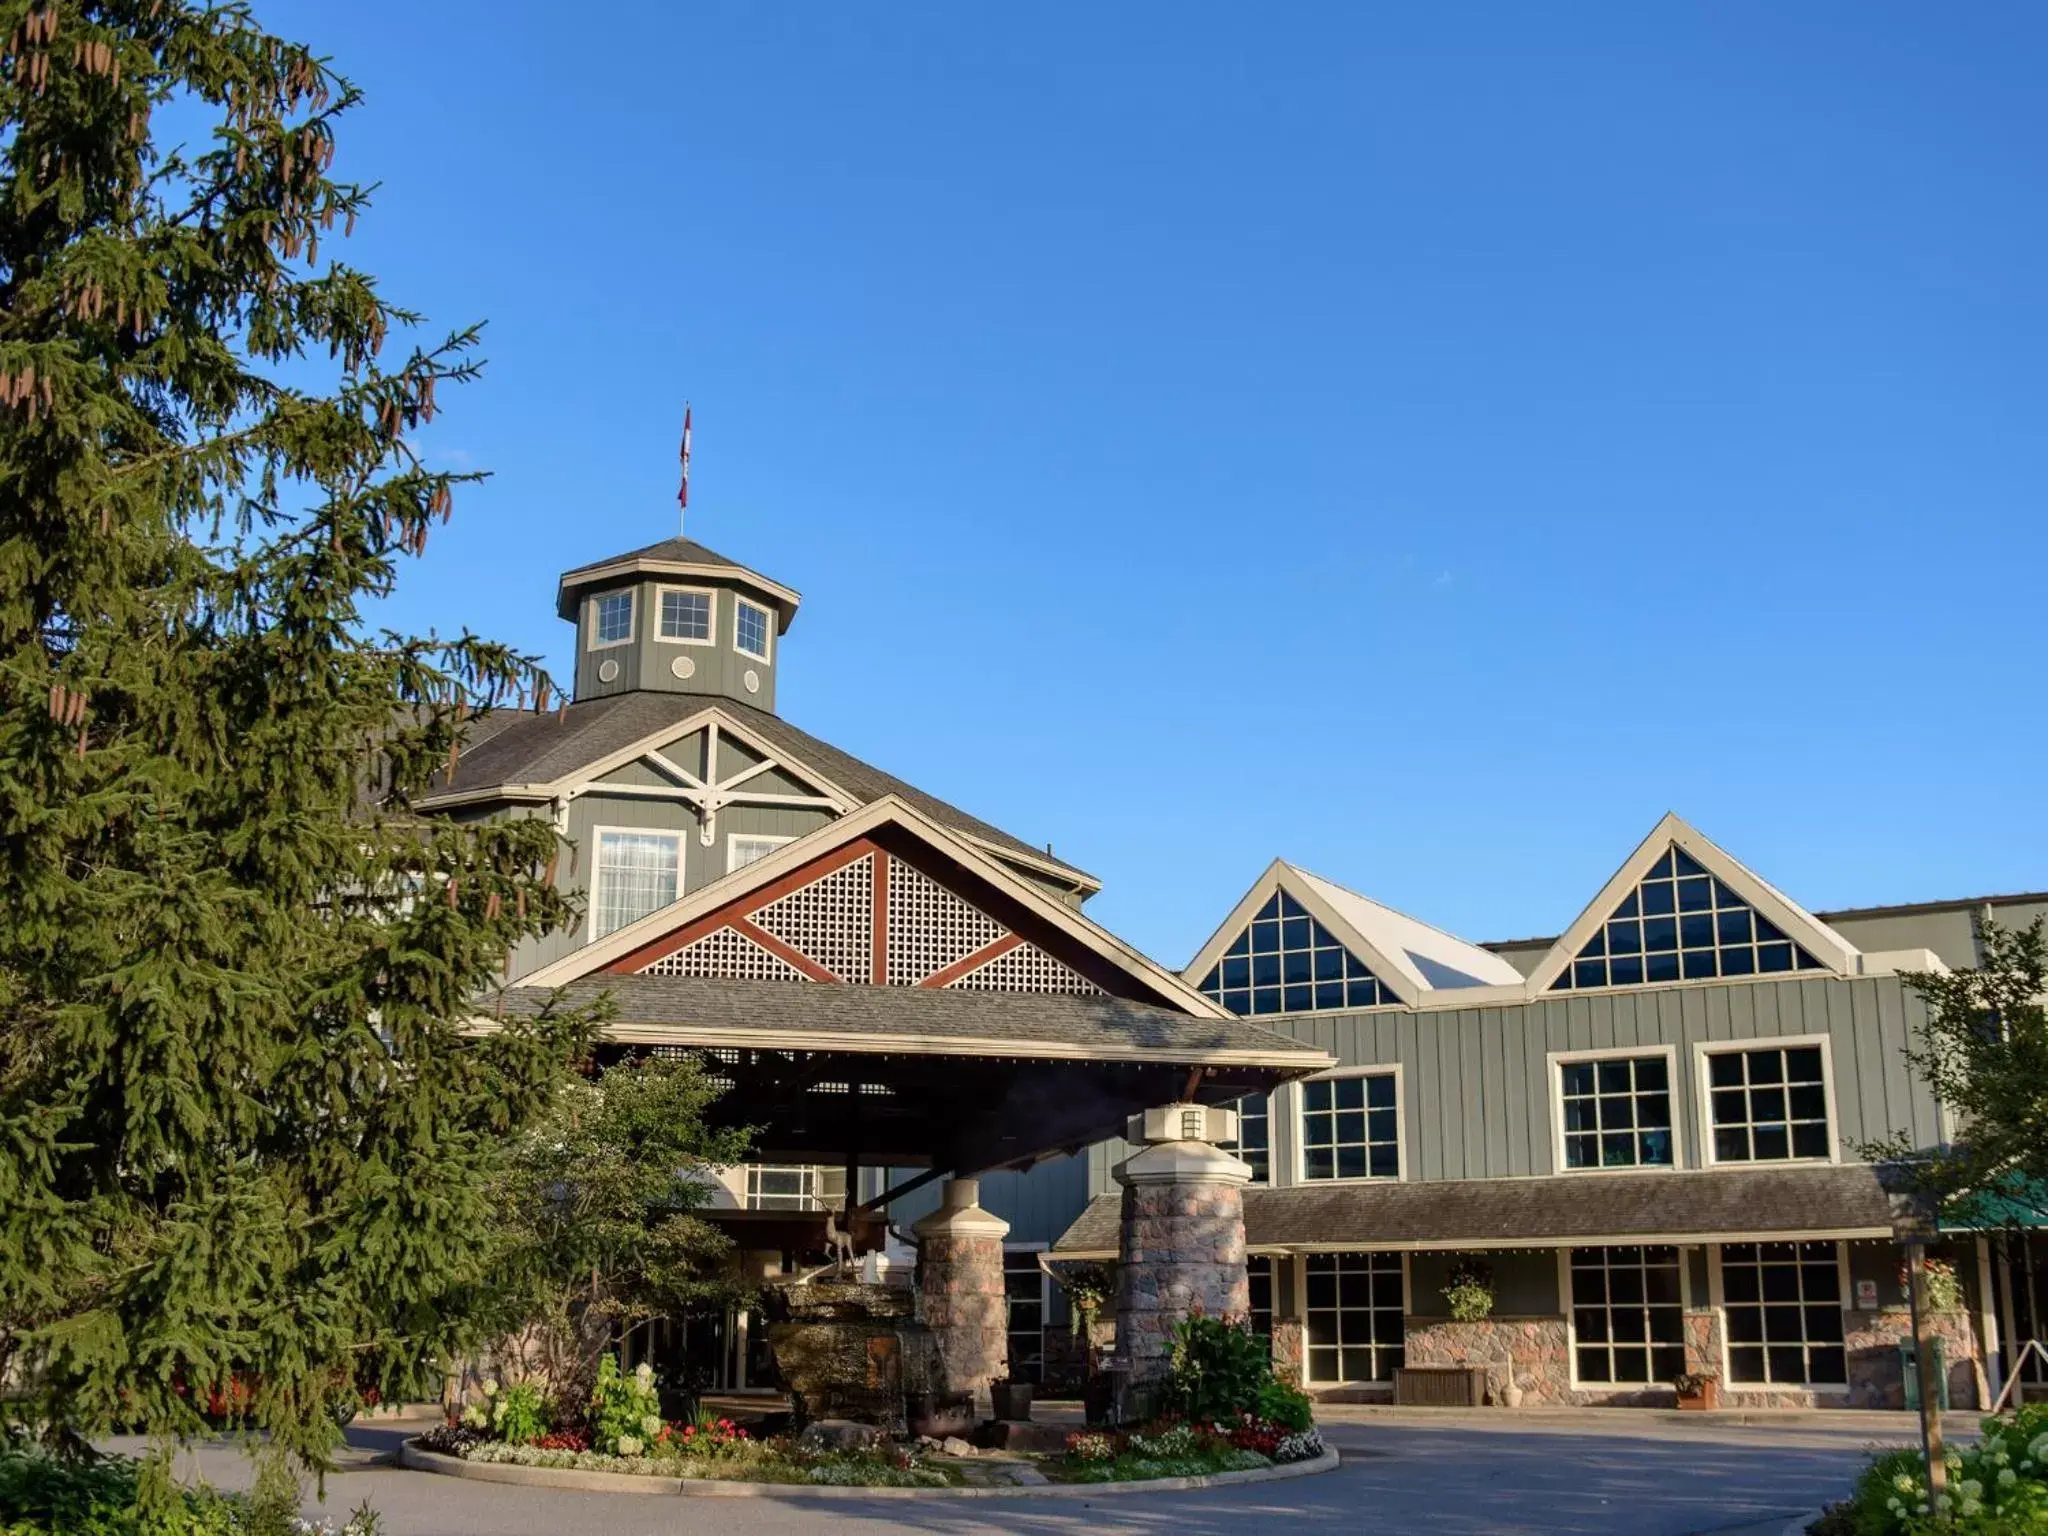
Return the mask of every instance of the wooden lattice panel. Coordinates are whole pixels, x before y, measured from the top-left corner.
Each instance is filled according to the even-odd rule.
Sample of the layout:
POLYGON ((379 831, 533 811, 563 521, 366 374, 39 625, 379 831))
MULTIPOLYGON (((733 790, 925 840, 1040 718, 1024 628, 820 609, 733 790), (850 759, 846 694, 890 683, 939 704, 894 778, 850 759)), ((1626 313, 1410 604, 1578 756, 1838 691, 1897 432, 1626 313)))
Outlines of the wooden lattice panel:
POLYGON ((843 981, 865 983, 871 979, 873 946, 874 856, 868 853, 767 904, 750 915, 750 921, 843 981))
POLYGON ((1007 935, 1007 928, 905 861, 896 858, 890 863, 887 914, 887 980, 894 985, 915 985, 1007 935))
POLYGON ((744 980, 803 981, 809 979, 800 971, 733 928, 722 927, 642 967, 640 975, 709 977, 744 980))
POLYGON ((947 984, 949 989, 977 991, 1101 995, 1101 989, 1058 960, 1032 945, 1021 944, 947 984))

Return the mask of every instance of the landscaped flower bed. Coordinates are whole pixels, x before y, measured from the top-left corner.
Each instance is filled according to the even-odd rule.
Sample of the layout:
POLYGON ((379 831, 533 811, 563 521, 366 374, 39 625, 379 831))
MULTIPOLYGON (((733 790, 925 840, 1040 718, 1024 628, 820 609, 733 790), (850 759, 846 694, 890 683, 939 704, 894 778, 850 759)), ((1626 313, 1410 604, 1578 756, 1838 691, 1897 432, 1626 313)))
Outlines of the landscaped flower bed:
POLYGON ((2012 1415, 1982 1420, 1982 1439, 1975 1445, 1951 1452, 1946 1460, 1947 1491, 1930 1497, 1925 1458, 1915 1449, 1878 1455, 1865 1471, 1850 1499, 1834 1506, 1808 1529, 1815 1536, 1919 1536, 1939 1530, 1946 1536, 2037 1536, 2048 1531, 2048 1404, 2026 1406, 2012 1415))
POLYGON ((1326 1453, 1305 1394, 1272 1376, 1259 1343, 1239 1321, 1196 1319, 1184 1326, 1168 1396, 1173 1412, 1136 1429, 1071 1434, 1064 1454, 979 1453, 950 1440, 951 1456, 931 1440, 829 1448, 783 1437, 758 1438, 730 1420, 703 1413, 693 1421, 666 1421, 659 1413, 652 1372, 645 1366, 626 1374, 607 1356, 588 1403, 566 1412, 529 1385, 485 1383, 483 1399, 467 1407, 459 1422, 420 1435, 417 1448, 475 1463, 680 1478, 859 1487, 934 1487, 1011 1482, 1111 1483, 1256 1471, 1321 1457, 1326 1453))

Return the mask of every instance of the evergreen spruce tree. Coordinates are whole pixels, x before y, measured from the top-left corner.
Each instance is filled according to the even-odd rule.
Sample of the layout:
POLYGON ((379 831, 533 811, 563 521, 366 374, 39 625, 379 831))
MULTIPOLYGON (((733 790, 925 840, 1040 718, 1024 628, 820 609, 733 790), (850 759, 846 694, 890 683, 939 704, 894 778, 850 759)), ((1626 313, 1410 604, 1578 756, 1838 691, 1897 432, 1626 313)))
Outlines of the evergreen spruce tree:
POLYGON ((423 350, 403 342, 419 323, 333 255, 366 202, 362 187, 330 178, 337 125, 358 93, 307 49, 267 34, 243 7, 162 0, 0 0, 0 1031, 0 1366, 26 1394, 11 1409, 65 1443, 124 1422, 183 1434, 213 1390, 249 1392, 252 1418, 315 1457, 334 1434, 324 1411, 352 1380, 415 1391, 454 1347, 489 1281, 482 1243, 499 1148, 545 1109, 590 1020, 466 1030, 516 943, 571 916, 551 881, 557 839, 547 819, 458 825, 413 814, 412 801, 457 754, 465 717, 498 704, 548 708, 548 684, 529 659, 479 639, 379 634, 362 615, 449 515, 458 477, 424 466, 406 438, 474 368, 472 331, 423 350), (159 141, 164 117, 180 122, 182 143, 159 141))

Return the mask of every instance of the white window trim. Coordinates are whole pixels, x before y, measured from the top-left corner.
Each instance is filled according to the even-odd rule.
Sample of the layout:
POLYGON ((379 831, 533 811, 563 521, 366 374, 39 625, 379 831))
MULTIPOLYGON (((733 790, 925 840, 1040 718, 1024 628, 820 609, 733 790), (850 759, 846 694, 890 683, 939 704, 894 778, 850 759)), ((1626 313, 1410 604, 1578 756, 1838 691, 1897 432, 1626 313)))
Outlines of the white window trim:
MULTIPOLYGON (((1293 1088, 1291 1115, 1293 1154, 1291 1162, 1292 1184, 1319 1188, 1406 1182, 1408 1178, 1407 1139, 1407 1114, 1403 1065, 1398 1062, 1343 1067, 1311 1075, 1287 1086, 1293 1088), (1305 1174, 1305 1093, 1301 1090, 1307 1083, 1373 1075, 1392 1075, 1395 1093, 1397 1173, 1393 1180, 1373 1176, 1308 1180, 1305 1174)), ((1272 1147, 1274 1114, 1268 1107, 1269 1170, 1276 1166, 1272 1147)))
MULTIPOLYGON (((1301 1343, 1302 1353, 1301 1367, 1303 1384, 1321 1387, 1355 1387, 1392 1389, 1392 1380, 1338 1378, 1331 1381, 1313 1377, 1307 1327, 1307 1308, 1306 1291, 1308 1252, 1300 1251, 1293 1255, 1292 1278, 1294 1305, 1291 1316, 1299 1319, 1303 1330, 1301 1343)), ((1404 1363, 1406 1358, 1405 1348, 1406 1320, 1411 1313, 1413 1297, 1411 1251, 1401 1250, 1400 1255, 1402 1298, 1404 1363)), ((1389 1251, 1383 1248, 1364 1248, 1322 1249, 1317 1252, 1346 1253, 1381 1253, 1389 1251)), ((1283 1317, 1278 1308, 1279 1272, 1276 1264, 1274 1273, 1276 1310, 1275 1324, 1283 1317)), ((1364 1182, 1353 1180, 1328 1182, 1364 1182)))
POLYGON ((1830 1036, 1825 1033, 1695 1042, 1693 1063, 1699 1131, 1699 1165, 1704 1168, 1765 1168, 1785 1166, 1813 1166, 1840 1164, 1841 1153, 1830 1036), (1798 1157, 1767 1160, 1742 1160, 1722 1162, 1716 1157, 1709 1063, 1710 1056, 1760 1049, 1820 1048, 1829 1151, 1826 1158, 1798 1157))
POLYGON ((653 590, 653 613, 655 620, 650 637, 658 643, 676 645, 715 646, 719 612, 718 591, 714 588, 677 585, 658 585, 653 590), (664 635, 661 631, 662 597, 671 592, 705 596, 709 603, 707 634, 702 638, 696 638, 664 635))
MULTIPOLYGON (((1276 1127, 1282 1113, 1280 1093, 1287 1085, 1282 1084, 1262 1095, 1254 1094, 1241 1095, 1237 1103, 1246 1098, 1262 1096, 1267 1099, 1266 1116, 1266 1154, 1267 1172, 1263 1181, 1255 1177, 1246 1188, 1268 1188, 1277 1187, 1275 1176, 1278 1170, 1275 1141, 1276 1127)), ((1242 1113, 1240 1112, 1240 1140, 1228 1150, 1242 1161, 1242 1113)), ((1397 1102, 1397 1139, 1398 1135, 1399 1118, 1397 1102)))
MULTIPOLYGON (((676 846, 676 902, 685 896, 686 862, 683 845, 684 832, 671 829, 603 824, 591 826, 591 868, 585 926, 587 944, 612 935, 598 935, 595 925, 601 901, 600 882, 603 876, 602 845, 604 836, 609 833, 666 838, 676 846)), ((614 932, 622 932, 635 925, 630 921, 614 932)))
POLYGON ((1547 1054, 1545 1067, 1549 1088, 1553 1174, 1574 1176, 1625 1175, 1674 1172, 1686 1167, 1680 1123, 1683 1098, 1677 1045, 1667 1044, 1557 1051, 1547 1054), (1562 1068, 1570 1063, 1661 1056, 1667 1061, 1673 1158, 1669 1165, 1640 1164, 1617 1167, 1571 1168, 1565 1154, 1562 1096, 1562 1068))
POLYGON ((776 615, 774 610, 736 595, 733 607, 733 643, 736 654, 767 664, 772 664, 775 637, 776 615), (741 610, 751 608, 763 615, 764 621, 765 649, 761 652, 748 651, 741 643, 739 636, 739 621, 741 610))
MULTIPOLYGON (((1577 1243, 1557 1249, 1558 1291, 1567 1328, 1568 1385, 1573 1391, 1631 1393, 1660 1388, 1675 1391, 1670 1382, 1609 1382, 1581 1381, 1577 1367, 1576 1309, 1573 1301, 1570 1256, 1574 1247, 1595 1248, 1673 1246, 1678 1256, 1681 1327, 1681 1348, 1691 1348, 1684 1335, 1684 1320, 1693 1312, 1694 1300, 1691 1293, 1691 1268, 1688 1245, 1645 1241, 1638 1243, 1577 1243)), ((1725 1347, 1726 1330, 1725 1319, 1717 1319, 1725 1347)), ((1718 1297, 1718 1286, 1710 1278, 1710 1291, 1718 1297)), ((1724 1358, 1722 1380, 1727 1381, 1724 1358)))
POLYGON ((638 588, 628 587, 600 593, 594 593, 586 600, 589 605, 586 612, 588 641, 587 649, 591 651, 609 649, 633 644, 636 637, 639 617, 638 588), (622 593, 627 598, 629 606, 628 634, 621 640, 601 640, 597 638, 598 606, 602 599, 618 596, 622 593))
MULTIPOLYGON (((735 862, 736 843, 743 841, 772 845, 778 848, 796 840, 794 836, 741 833, 730 833, 727 837, 726 873, 730 874, 746 866, 735 862)), ((764 854, 759 857, 769 856, 764 854)))
MULTIPOLYGON (((1723 1285, 1722 1244, 1710 1245, 1708 1256, 1710 1295, 1721 1346, 1718 1367, 1721 1380, 1729 1391, 1773 1393, 1810 1393, 1835 1397, 1848 1397, 1849 1383, 1804 1384, 1757 1382, 1736 1382, 1732 1376, 1730 1331, 1728 1326, 1723 1285)), ((1776 1234, 1752 1240, 1759 1244, 1828 1241, 1834 1242, 1839 1280, 1839 1300, 1844 1313, 1851 1309, 1853 1289, 1846 1242, 1836 1239, 1804 1239, 1776 1234)), ((1847 1346, 1848 1322, 1845 1315, 1843 1322, 1845 1355, 1847 1346)))

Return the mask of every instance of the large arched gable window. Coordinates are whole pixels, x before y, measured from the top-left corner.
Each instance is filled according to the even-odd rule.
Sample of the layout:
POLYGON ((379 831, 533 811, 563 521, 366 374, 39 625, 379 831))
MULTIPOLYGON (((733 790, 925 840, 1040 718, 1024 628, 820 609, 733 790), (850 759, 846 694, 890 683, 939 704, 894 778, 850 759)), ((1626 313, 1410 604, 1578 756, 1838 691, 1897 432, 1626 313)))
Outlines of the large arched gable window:
POLYGON ((1200 990, 1241 1016, 1371 1007, 1400 1001, 1375 974, 1284 890, 1274 893, 1199 984, 1200 990))

